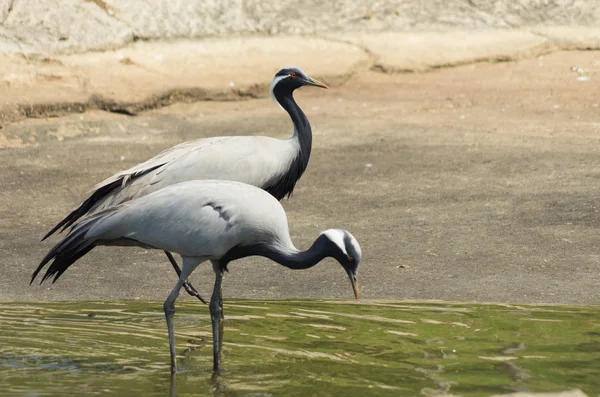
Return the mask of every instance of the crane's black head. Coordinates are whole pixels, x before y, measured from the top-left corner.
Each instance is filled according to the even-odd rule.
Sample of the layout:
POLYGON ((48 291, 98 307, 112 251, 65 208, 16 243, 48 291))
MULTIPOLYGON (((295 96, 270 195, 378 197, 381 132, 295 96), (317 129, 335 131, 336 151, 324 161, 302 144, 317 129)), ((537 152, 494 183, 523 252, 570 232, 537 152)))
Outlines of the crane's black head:
POLYGON ((281 104, 280 97, 283 95, 289 95, 296 89, 307 85, 319 87, 328 89, 328 86, 321 82, 308 76, 304 71, 297 67, 286 67, 276 73, 270 88, 270 96, 276 101, 281 104))
POLYGON ((358 291, 357 272, 362 259, 362 252, 360 246, 357 241, 351 233, 345 230, 339 229, 330 229, 323 232, 320 237, 326 241, 328 256, 335 258, 342 266, 348 275, 354 292, 355 298, 358 299, 358 291))

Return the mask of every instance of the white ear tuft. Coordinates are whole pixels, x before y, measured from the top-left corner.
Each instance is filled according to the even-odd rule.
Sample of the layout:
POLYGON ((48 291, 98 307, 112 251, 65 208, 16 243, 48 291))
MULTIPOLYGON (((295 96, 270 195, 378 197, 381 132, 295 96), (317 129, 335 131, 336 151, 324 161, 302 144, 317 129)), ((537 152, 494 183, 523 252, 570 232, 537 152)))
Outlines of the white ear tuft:
POLYGON ((345 255, 348 255, 345 245, 344 240, 344 233, 342 230, 336 229, 329 229, 325 231, 322 234, 326 235, 329 239, 331 241, 336 244, 345 255))
POLYGON ((281 110, 285 110, 277 100, 274 94, 274 89, 277 84, 280 81, 288 77, 288 75, 285 75, 281 76, 276 76, 271 83, 269 92, 270 96, 274 102, 278 105, 281 110))
POLYGON ((348 232, 349 237, 350 235, 350 243, 354 248, 354 249, 359 257, 362 258, 362 251, 360 246, 358 242, 354 236, 350 233, 348 232))

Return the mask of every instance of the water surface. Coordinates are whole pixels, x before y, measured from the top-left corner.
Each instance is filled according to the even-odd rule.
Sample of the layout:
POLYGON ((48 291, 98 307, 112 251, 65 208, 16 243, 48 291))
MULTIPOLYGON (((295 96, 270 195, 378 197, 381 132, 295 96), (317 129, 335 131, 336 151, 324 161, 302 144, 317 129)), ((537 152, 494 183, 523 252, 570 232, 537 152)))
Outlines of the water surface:
POLYGON ((481 305, 456 303, 370 302, 307 300, 225 300, 224 372, 218 377, 212 376, 211 332, 207 306, 193 302, 178 302, 175 325, 180 371, 174 384, 170 383, 168 343, 161 302, 138 302, 3 303, 0 309, 0 396, 6 396, 250 396, 430 396, 441 394, 479 396, 523 390, 555 391, 579 388, 591 396, 600 394, 600 307, 481 305))

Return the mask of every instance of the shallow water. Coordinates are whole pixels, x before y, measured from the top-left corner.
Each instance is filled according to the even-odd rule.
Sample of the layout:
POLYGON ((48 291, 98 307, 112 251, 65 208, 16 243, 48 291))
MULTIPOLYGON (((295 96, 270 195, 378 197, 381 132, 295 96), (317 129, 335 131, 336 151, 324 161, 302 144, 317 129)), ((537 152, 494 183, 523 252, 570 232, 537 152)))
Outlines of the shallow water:
POLYGON ((521 390, 555 391, 579 388, 591 396, 600 394, 600 307, 545 307, 448 303, 366 302, 305 300, 261 301, 251 300, 225 300, 224 372, 216 378, 211 373, 211 330, 207 307, 195 302, 178 302, 175 318, 176 338, 180 369, 175 383, 171 384, 168 368, 169 357, 165 323, 160 302, 137 302, 3 303, 0 309, 0 396, 7 396, 235 396, 402 396, 447 394, 477 396, 521 390))

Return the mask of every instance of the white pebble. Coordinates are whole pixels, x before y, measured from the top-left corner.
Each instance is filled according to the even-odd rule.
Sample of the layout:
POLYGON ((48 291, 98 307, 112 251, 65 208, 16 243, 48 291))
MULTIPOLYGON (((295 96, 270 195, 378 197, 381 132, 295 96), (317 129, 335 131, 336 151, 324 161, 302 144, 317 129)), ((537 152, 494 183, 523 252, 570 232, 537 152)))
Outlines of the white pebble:
POLYGON ((570 69, 574 72, 581 74, 583 74, 585 71, 582 67, 578 66, 574 66, 570 69))

